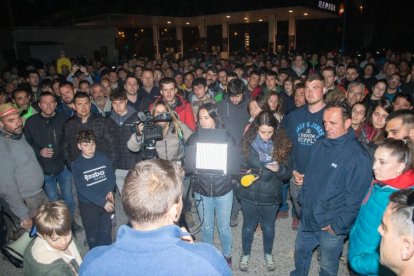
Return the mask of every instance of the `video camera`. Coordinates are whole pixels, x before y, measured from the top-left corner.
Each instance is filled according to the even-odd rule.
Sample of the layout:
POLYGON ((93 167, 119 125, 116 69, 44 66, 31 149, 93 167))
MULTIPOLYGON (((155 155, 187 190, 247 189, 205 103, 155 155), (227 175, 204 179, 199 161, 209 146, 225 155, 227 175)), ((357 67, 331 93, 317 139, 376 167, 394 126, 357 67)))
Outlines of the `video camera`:
POLYGON ((158 158, 155 150, 156 141, 163 140, 163 127, 156 124, 158 122, 172 122, 171 114, 167 112, 161 113, 154 116, 148 111, 143 112, 138 112, 137 116, 138 120, 132 123, 131 125, 135 126, 139 124, 143 124, 144 128, 140 134, 143 138, 143 143, 145 150, 145 159, 149 159, 158 158))

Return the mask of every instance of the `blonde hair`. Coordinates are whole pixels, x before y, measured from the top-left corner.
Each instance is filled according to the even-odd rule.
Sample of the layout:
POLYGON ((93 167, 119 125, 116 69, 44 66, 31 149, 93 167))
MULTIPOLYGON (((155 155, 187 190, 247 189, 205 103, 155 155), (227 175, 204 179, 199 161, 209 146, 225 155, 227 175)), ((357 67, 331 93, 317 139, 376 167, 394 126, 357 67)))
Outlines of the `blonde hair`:
POLYGON ((63 201, 56 201, 43 204, 38 210, 36 215, 34 219, 34 223, 36 227, 37 232, 43 236, 51 237, 55 234, 61 236, 67 234, 71 231, 71 218, 69 210, 63 201))
POLYGON ((181 130, 180 123, 179 119, 177 115, 173 110, 169 104, 162 99, 164 98, 158 98, 153 104, 151 112, 152 115, 155 116, 155 110, 158 105, 160 105, 164 106, 167 112, 170 113, 172 121, 172 122, 168 124, 168 128, 172 123, 173 125, 172 133, 173 133, 178 136, 181 135, 182 135, 181 130))
POLYGON ((125 185, 122 194, 122 201, 125 212, 129 219, 139 224, 146 223, 152 223, 157 221, 163 217, 173 205, 180 202, 182 195, 182 179, 184 175, 182 168, 172 162, 161 159, 152 159, 137 163, 134 168, 130 170, 125 180, 125 185))

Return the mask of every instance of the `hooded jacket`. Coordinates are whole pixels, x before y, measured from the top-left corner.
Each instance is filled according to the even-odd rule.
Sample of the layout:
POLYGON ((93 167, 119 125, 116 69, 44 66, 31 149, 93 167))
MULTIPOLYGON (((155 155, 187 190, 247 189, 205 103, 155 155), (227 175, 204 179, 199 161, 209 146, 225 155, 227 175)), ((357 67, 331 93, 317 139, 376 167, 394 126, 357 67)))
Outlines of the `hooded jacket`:
POLYGON ((309 158, 309 162, 305 170, 305 176, 301 195, 302 209, 301 221, 303 231, 319 231, 326 226, 330 225, 333 231, 338 235, 344 235, 348 234, 353 223, 358 214, 359 208, 364 196, 368 190, 372 175, 372 163, 366 151, 355 138, 353 130, 349 129, 347 133, 335 139, 331 139, 324 137, 316 142, 311 149, 309 158))
POLYGON ((235 105, 231 102, 230 97, 227 97, 217 104, 217 108, 221 119, 224 125, 224 127, 232 136, 235 140, 236 144, 240 146, 245 126, 247 125, 250 117, 250 115, 247 110, 248 110, 248 101, 245 94, 242 101, 237 105, 235 105))
POLYGON ((293 156, 293 169, 303 174, 309 161, 309 157, 310 151, 315 142, 323 137, 325 133, 323 125, 323 118, 324 108, 316 112, 310 113, 308 105, 305 105, 288 114, 282 121, 282 128, 284 128, 293 146, 292 154, 293 156))
POLYGON ((141 154, 134 152, 130 151, 127 146, 127 143, 131 136, 136 131, 133 125, 134 122, 138 121, 137 113, 135 111, 131 106, 127 106, 127 113, 123 116, 118 115, 113 110, 110 116, 110 120, 112 124, 113 132, 110 134, 113 136, 114 144, 114 158, 113 165, 114 169, 129 170, 133 168, 137 162, 141 161, 141 154))
POLYGON ((350 233, 350 239, 348 257, 351 266, 355 272, 365 275, 379 275, 382 268, 379 261, 379 247, 381 239, 378 228, 381 223, 383 215, 388 204, 390 195, 400 189, 410 188, 414 188, 414 170, 409 170, 398 177, 390 180, 381 182, 377 181, 373 181, 370 189, 365 197, 354 225, 350 233))

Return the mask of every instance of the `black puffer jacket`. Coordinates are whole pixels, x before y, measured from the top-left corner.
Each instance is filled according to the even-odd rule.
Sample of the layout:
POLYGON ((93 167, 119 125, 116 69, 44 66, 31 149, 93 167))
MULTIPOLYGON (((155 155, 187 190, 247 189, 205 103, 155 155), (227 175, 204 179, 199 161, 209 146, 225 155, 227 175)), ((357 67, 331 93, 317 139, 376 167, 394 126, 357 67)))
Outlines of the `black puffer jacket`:
MULTIPOLYGON (((232 180, 231 176, 213 175, 194 175, 192 179, 193 181, 193 191, 207 197, 217 197, 222 196, 228 193, 232 190, 232 180)), ((198 142, 203 140, 202 134, 201 136, 198 131, 189 138, 187 145, 190 146, 194 145, 198 142)), ((225 143, 233 145, 235 144, 234 140, 229 132, 226 132, 226 136, 225 141, 214 141, 220 143, 225 143)), ((195 160, 190 160, 186 159, 185 162, 195 162, 195 160)), ((213 142, 212 140, 208 142, 213 142)), ((206 129, 203 130, 206 131, 206 129)))
POLYGON ((248 187, 238 186, 237 194, 239 199, 249 201, 259 205, 267 205, 282 204, 282 188, 283 180, 289 179, 292 175, 292 169, 290 159, 283 163, 279 163, 279 171, 276 173, 266 168, 260 161, 258 152, 251 147, 248 157, 244 165, 244 167, 257 170, 261 170, 260 178, 248 187))
POLYGON ((64 127, 64 132, 62 141, 62 145, 64 157, 64 159, 69 167, 72 162, 77 158, 80 153, 80 151, 77 146, 77 135, 80 130, 93 130, 97 138, 96 150, 104 154, 112 161, 114 160, 114 141, 112 133, 113 133, 113 125, 108 118, 105 118, 97 114, 91 113, 86 123, 82 123, 80 118, 76 115, 67 121, 64 127))

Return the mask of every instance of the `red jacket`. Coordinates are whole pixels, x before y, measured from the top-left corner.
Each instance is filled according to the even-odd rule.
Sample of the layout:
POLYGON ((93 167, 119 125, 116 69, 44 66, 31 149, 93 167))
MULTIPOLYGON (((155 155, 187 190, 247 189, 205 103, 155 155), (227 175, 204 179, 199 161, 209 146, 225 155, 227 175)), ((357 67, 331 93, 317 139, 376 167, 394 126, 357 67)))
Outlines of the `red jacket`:
MULTIPOLYGON (((192 131, 196 131, 196 124, 193 113, 192 109, 191 104, 179 95, 175 95, 176 99, 176 105, 174 110, 177 114, 181 122, 186 124, 192 131)), ((151 103, 150 110, 152 110, 152 105, 151 103)), ((161 98, 162 96, 158 97, 161 98)))

